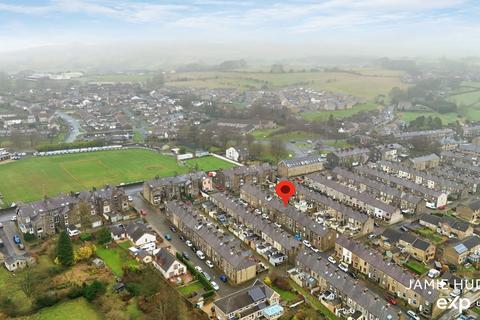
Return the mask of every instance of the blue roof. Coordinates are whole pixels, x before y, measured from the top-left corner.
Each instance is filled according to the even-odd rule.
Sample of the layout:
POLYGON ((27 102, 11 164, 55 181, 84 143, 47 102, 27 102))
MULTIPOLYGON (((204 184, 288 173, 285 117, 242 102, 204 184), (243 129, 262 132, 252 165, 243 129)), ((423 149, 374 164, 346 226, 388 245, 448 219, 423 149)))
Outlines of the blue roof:
POLYGON ((284 309, 283 308, 281 305, 277 304, 276 304, 274 305, 273 305, 263 309, 262 312, 263 312, 265 316, 270 317, 276 315, 283 314, 284 309))
POLYGON ((467 248, 464 244, 459 244, 454 247, 455 251, 459 254, 461 254, 469 250, 467 248))

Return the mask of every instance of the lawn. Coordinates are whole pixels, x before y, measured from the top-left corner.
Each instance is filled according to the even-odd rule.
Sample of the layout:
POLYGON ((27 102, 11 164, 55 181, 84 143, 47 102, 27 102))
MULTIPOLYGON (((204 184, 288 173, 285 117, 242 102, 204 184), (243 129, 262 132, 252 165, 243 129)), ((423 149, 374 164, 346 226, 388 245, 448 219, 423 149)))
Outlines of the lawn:
POLYGON ((187 296, 194 292, 198 292, 203 291, 204 287, 198 280, 178 288, 178 290, 183 296, 187 296))
POLYGON ((352 146, 353 145, 349 144, 346 140, 339 139, 341 140, 324 140, 322 141, 324 145, 337 148, 348 148, 352 146))
POLYGON ((130 257, 125 249, 119 246, 112 248, 106 248, 103 246, 98 246, 96 252, 97 256, 102 259, 105 263, 112 271, 115 275, 119 276, 123 276, 123 267, 126 266, 135 267, 140 264, 135 260, 130 257))
POLYGON ((272 287, 280 296, 282 301, 287 302, 285 303, 289 304, 293 303, 299 300, 299 298, 298 294, 294 293, 294 292, 281 289, 274 285, 272 285, 272 287))
POLYGON ((181 72, 174 74, 168 76, 167 85, 171 86, 190 87, 213 88, 232 88, 241 89, 266 87, 275 89, 290 86, 300 86, 317 90, 327 90, 337 92, 341 92, 368 99, 372 99, 380 94, 387 95, 393 87, 406 88, 405 84, 401 82, 401 75, 392 73, 386 74, 380 69, 369 71, 365 68, 361 73, 351 72, 291 72, 281 73, 259 72, 181 72))
POLYGON ((414 260, 407 261, 404 265, 409 269, 420 275, 424 274, 425 273, 429 270, 429 268, 421 263, 414 260))
POLYGON ((19 318, 25 320, 92 320, 99 320, 104 319, 102 315, 90 304, 83 298, 79 298, 74 300, 70 300, 56 305, 52 307, 42 309, 37 313, 29 317, 19 318))
POLYGON ((327 121, 332 114, 334 118, 339 119, 350 117, 362 111, 366 111, 375 110, 380 107, 374 103, 369 102, 364 104, 355 105, 353 108, 349 109, 330 111, 318 111, 304 112, 300 114, 305 120, 316 121, 327 121))
MULTIPOLYGON (((150 150, 140 149, 128 149, 126 150, 105 151, 44 157, 32 157, 13 162, 0 165, 0 191, 4 196, 5 204, 21 201, 31 201, 41 199, 43 195, 54 196, 62 192, 79 191, 109 184, 116 185, 123 183, 147 180, 159 176, 170 176, 176 174, 182 174, 191 171, 191 166, 179 165, 174 157, 164 155, 150 150)), ((225 167, 230 168, 233 164, 211 157, 205 157, 187 161, 187 164, 198 163, 201 170, 213 170, 225 167)))

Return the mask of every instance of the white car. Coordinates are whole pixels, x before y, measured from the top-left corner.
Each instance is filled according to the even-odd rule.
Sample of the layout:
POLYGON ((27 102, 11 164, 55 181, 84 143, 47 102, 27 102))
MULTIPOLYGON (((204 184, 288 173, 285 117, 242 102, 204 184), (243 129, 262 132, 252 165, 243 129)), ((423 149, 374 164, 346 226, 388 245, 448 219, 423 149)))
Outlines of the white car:
POLYGON ((220 288, 216 282, 214 281, 212 281, 210 282, 212 286, 215 291, 218 291, 220 288))
POLYGON ((258 215, 262 214, 261 213, 261 210, 257 208, 257 209, 254 210, 254 213, 258 215))
POLYGON ((345 272, 348 272, 348 265, 345 263, 343 262, 338 265, 339 269, 345 272))
POLYGON ((195 266, 195 270, 200 273, 203 271, 201 267, 199 266, 195 266))
POLYGON ((128 201, 130 202, 134 201, 133 200, 132 196, 128 196, 128 201))
POLYGON ((440 275, 440 271, 439 271, 435 269, 430 269, 427 275, 429 276, 427 277, 433 278, 431 279, 438 277, 440 275))
POLYGON ((11 217, 11 221, 16 221, 17 220, 17 216, 16 215, 11 217))
POLYGON ((188 240, 185 242, 188 247, 192 247, 193 244, 192 243, 190 240, 188 240))
POLYGON ((335 264, 337 263, 335 259, 331 256, 330 255, 327 259, 330 263, 335 264))
POLYGON ((270 201, 274 198, 270 195, 266 195, 268 196, 265 196, 265 200, 268 201, 270 201))
POLYGON ((204 260, 206 257, 204 253, 200 250, 199 249, 196 253, 197 257, 202 260, 204 260))
POLYGON ((213 268, 214 267, 213 263, 209 260, 207 260, 205 261, 206 265, 210 268, 213 268))
POLYGON ((303 240, 303 244, 307 247, 310 248, 311 246, 310 242, 307 240, 303 240))
POLYGON ((311 246, 311 250, 315 252, 315 253, 319 253, 319 249, 315 248, 316 247, 311 246))
POLYGON ((414 311, 410 310, 408 310, 407 313, 410 318, 416 320, 420 320, 420 318, 414 311))

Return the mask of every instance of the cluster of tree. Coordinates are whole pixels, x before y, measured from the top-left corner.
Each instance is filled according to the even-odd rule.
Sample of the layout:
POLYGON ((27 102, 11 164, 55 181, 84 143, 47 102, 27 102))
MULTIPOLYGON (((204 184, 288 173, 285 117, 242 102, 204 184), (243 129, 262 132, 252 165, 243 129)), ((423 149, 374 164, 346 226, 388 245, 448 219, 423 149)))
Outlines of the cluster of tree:
POLYGON ((427 130, 441 129, 443 126, 442 120, 438 117, 432 117, 430 116, 426 117, 423 115, 418 117, 414 120, 409 123, 408 128, 408 129, 412 131, 427 130))
POLYGON ((417 137, 419 138, 414 138, 409 141, 412 147, 411 151, 412 155, 434 153, 439 153, 441 150, 441 146, 438 141, 432 140, 422 137, 417 137))
POLYGON ((148 90, 157 90, 163 87, 165 83, 165 76, 163 72, 160 71, 153 74, 151 78, 147 79, 146 84, 147 91, 148 90))
POLYGON ((413 104, 418 104, 426 106, 433 110, 441 113, 456 112, 458 108, 456 104, 445 99, 440 93, 445 90, 459 88, 460 84, 460 80, 452 78, 445 79, 430 79, 421 81, 414 85, 404 90, 397 87, 393 88, 389 94, 390 98, 393 103, 398 103, 402 101, 409 101, 413 104))

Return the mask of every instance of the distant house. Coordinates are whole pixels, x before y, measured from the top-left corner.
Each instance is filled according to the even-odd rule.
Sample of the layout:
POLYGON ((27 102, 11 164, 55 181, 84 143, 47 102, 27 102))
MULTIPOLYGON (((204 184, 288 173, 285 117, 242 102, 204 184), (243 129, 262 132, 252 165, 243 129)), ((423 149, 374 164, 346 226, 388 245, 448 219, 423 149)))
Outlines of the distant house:
POLYGON ((465 263, 468 259, 470 257, 478 261, 480 253, 480 238, 474 235, 466 238, 460 241, 449 244, 444 248, 443 253, 443 257, 446 262, 451 264, 458 265, 465 263))
POLYGON ((435 246, 426 241, 416 237, 408 233, 402 232, 397 231, 392 229, 386 229, 382 235, 381 234, 381 238, 384 242, 384 245, 387 249, 394 250, 397 248, 403 253, 407 253, 412 256, 416 259, 420 261, 425 263, 434 259, 436 250, 435 246))
POLYGON ((237 148, 231 147, 227 149, 226 148, 225 157, 229 159, 238 162, 243 162, 247 160, 248 160, 249 154, 248 150, 245 148, 237 148))
POLYGON ((424 226, 441 234, 449 237, 454 236, 459 239, 463 239, 472 235, 473 233, 473 226, 467 222, 463 220, 456 218, 448 216, 441 216, 426 214, 419 217, 419 224, 424 226))
POLYGON ((7 257, 4 262, 5 266, 9 271, 13 272, 24 268, 35 263, 35 259, 31 256, 27 254, 25 255, 15 255, 7 257))
POLYGON ((153 243, 155 247, 156 236, 152 231, 148 230, 144 223, 134 222, 127 225, 126 230, 126 236, 135 246, 146 247, 145 246, 153 243))
POLYGON ((161 248, 155 255, 152 262, 154 267, 159 270, 166 279, 169 279, 173 277, 177 277, 182 275, 186 273, 187 269, 185 265, 177 260, 166 248, 161 248))
POLYGON ((438 166, 439 166, 440 161, 440 157, 435 154, 430 154, 424 156, 408 159, 407 162, 411 167, 416 169, 419 170, 425 170, 434 168, 438 166))
POLYGON ((283 315, 284 311, 283 307, 280 304, 280 295, 272 289, 256 279, 252 286, 242 289, 227 296, 214 301, 214 306, 217 317, 220 320, 228 320, 233 319, 244 320, 267 319, 272 320, 277 319, 283 315))
POLYGON ((462 204, 457 207, 457 212, 459 216, 460 217, 470 222, 472 222, 478 219, 480 215, 480 200, 476 200, 471 202, 467 204, 466 205, 462 204))
POLYGON ((327 155, 327 161, 330 167, 340 166, 345 167, 353 167, 362 164, 366 163, 370 158, 371 151, 367 148, 348 148, 344 149, 338 149, 332 152, 327 155))

